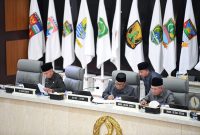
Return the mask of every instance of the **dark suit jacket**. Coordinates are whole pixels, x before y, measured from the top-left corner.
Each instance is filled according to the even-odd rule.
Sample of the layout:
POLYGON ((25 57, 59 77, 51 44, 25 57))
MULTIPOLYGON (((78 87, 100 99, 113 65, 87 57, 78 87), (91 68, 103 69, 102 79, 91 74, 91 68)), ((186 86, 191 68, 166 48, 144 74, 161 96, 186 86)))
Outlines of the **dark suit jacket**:
POLYGON ((133 96, 137 98, 138 98, 137 92, 136 89, 135 89, 132 87, 128 85, 127 84, 123 90, 117 90, 115 86, 115 83, 112 81, 111 81, 109 82, 107 87, 103 93, 102 97, 105 99, 107 99, 109 95, 113 95, 115 97, 113 98, 124 96, 133 96))

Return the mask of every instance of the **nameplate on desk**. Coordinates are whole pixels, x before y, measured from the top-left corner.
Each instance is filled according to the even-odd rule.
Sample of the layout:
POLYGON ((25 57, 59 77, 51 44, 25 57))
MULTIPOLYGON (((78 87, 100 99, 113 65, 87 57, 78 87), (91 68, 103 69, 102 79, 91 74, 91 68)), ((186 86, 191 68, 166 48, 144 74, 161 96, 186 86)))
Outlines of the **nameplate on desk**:
POLYGON ((134 109, 138 108, 138 104, 136 103, 129 102, 123 101, 116 101, 116 106, 123 107, 132 108, 136 108, 134 109))
POLYGON ((169 109, 163 109, 163 113, 166 114, 174 115, 187 117, 188 116, 188 112, 183 110, 184 111, 179 110, 169 109))
POLYGON ((91 97, 87 96, 78 95, 72 94, 68 95, 67 94, 68 100, 82 101, 85 102, 90 102, 91 97))
POLYGON ((16 87, 15 88, 15 93, 23 94, 34 95, 35 93, 35 89, 24 88, 16 87))

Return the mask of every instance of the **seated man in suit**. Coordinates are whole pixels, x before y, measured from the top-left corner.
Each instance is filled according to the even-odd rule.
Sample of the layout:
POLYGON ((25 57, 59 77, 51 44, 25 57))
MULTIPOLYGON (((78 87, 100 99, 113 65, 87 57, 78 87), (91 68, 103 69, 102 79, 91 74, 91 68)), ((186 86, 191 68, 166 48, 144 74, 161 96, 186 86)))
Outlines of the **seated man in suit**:
POLYGON ((170 90, 164 89, 163 84, 163 80, 162 78, 158 78, 156 77, 152 79, 151 88, 151 90, 146 97, 141 100, 140 103, 142 106, 146 106, 149 102, 154 101, 156 101, 160 103, 160 105, 169 104, 174 104, 175 100, 174 101, 174 96, 172 92, 170 90))
POLYGON ((151 86, 152 79, 155 77, 157 77, 162 78, 160 77, 162 76, 154 71, 150 70, 149 65, 149 63, 147 62, 142 62, 138 64, 138 66, 139 74, 144 83, 145 89, 145 95, 147 95, 149 93, 151 86))
POLYGON ((110 81, 108 85, 108 86, 103 93, 102 97, 107 100, 108 98, 108 100, 112 100, 116 98, 116 97, 127 96, 133 96, 137 98, 138 98, 136 94, 137 93, 135 89, 132 87, 126 84, 126 74, 124 73, 118 73, 116 77, 116 81, 114 82, 110 81))
POLYGON ((65 92, 66 88, 62 78, 59 74, 54 72, 53 69, 52 63, 51 62, 49 63, 45 63, 45 64, 41 66, 42 72, 43 70, 43 74, 45 77, 45 86, 44 91, 48 92, 46 93, 61 92, 65 92))

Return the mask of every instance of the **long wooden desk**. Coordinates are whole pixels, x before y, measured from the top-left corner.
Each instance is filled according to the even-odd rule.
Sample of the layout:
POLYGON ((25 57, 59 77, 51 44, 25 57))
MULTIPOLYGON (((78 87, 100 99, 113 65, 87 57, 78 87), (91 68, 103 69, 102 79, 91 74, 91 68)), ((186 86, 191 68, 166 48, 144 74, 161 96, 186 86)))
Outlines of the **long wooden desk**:
MULTIPOLYGON (((189 118, 185 118, 180 116, 171 116, 159 114, 150 114, 130 109, 122 108, 117 108, 110 104, 101 104, 85 103, 77 101, 71 101, 65 100, 59 101, 51 100, 47 97, 41 96, 34 96, 30 97, 22 96, 18 96, 6 93, 2 90, 0 90, 0 135, 93 135, 93 127, 96 121, 99 117, 107 115, 113 117, 120 125, 122 129, 123 135, 200 135, 200 122, 193 120, 189 118)), ((101 134, 106 134, 107 130, 105 126, 102 126, 101 130, 101 134)))

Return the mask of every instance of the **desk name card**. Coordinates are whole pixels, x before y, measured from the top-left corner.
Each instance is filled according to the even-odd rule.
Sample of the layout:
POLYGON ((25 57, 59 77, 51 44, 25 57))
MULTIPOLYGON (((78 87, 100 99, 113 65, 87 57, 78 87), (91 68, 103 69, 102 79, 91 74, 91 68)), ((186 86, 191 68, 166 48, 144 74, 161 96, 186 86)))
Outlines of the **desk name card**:
POLYGON ((138 104, 136 103, 127 102, 121 101, 116 101, 116 106, 123 107, 132 108, 136 108, 134 109, 138 108, 138 104))
POLYGON ((186 111, 182 111, 170 109, 163 109, 163 113, 166 114, 174 115, 187 117, 187 113, 188 114, 186 111))
POLYGON ((34 95, 35 93, 35 89, 24 88, 16 87, 15 88, 15 93, 19 93, 23 94, 34 95))
POLYGON ((87 96, 78 95, 72 94, 68 95, 67 94, 68 100, 82 101, 85 102, 90 102, 91 97, 87 96))

